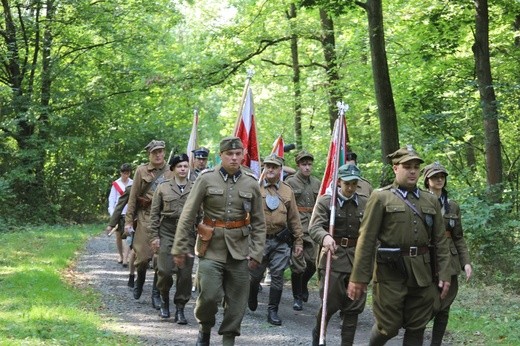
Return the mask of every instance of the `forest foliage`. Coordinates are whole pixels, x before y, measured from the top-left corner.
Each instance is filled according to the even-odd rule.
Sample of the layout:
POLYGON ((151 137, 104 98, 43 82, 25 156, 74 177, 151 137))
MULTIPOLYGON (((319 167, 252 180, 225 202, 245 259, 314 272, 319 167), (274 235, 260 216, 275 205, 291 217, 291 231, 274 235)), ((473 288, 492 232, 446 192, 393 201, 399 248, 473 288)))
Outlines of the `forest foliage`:
MULTIPOLYGON (((378 187, 388 169, 382 162, 380 130, 374 91, 366 13, 355 1, 190 0, 123 1, 59 0, 2 0, 3 14, 0 20, 0 108, 0 220, 8 230, 22 223, 86 223, 106 217, 106 199, 111 180, 117 179, 120 163, 129 162, 136 166, 146 160, 143 148, 152 139, 164 139, 170 149, 185 150, 195 107, 200 111, 199 144, 210 147, 213 163, 220 138, 232 133, 248 68, 255 71, 252 81, 261 154, 267 155, 275 138, 282 133, 287 144, 296 142, 294 103, 294 66, 291 57, 291 38, 297 38, 301 115, 301 145, 315 154, 315 176, 322 177, 330 138, 329 99, 332 88, 350 108, 346 115, 351 147, 358 155, 363 174, 378 187), (323 38, 322 14, 330 17, 335 41, 334 71, 325 64, 323 38), (331 72, 339 77, 333 86, 329 79, 331 72), (295 16, 287 15, 294 5, 295 16)), ((382 2, 387 59, 397 116, 400 145, 413 144, 427 162, 439 161, 448 168, 450 195, 462 205, 465 230, 474 258, 479 258, 478 265, 502 267, 483 278, 511 285, 520 282, 520 255, 520 227, 519 223, 520 123, 520 2, 499 0, 489 4, 489 49, 498 116, 503 170, 503 193, 500 203, 490 202, 486 180, 486 139, 474 57, 475 31, 475 3, 457 0, 411 2, 400 0, 382 2)), ((286 154, 286 162, 294 167, 294 151, 286 154)))

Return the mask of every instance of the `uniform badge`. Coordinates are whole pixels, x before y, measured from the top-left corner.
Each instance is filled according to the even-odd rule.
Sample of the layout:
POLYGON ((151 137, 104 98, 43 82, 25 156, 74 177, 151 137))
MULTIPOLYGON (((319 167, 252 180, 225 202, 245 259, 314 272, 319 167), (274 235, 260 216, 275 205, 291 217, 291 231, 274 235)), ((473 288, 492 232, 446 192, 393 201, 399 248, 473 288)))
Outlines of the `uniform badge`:
POLYGON ((280 198, 279 200, 278 196, 275 196, 268 194, 266 196, 266 204, 268 208, 268 209, 272 211, 277 209, 280 203, 280 198))

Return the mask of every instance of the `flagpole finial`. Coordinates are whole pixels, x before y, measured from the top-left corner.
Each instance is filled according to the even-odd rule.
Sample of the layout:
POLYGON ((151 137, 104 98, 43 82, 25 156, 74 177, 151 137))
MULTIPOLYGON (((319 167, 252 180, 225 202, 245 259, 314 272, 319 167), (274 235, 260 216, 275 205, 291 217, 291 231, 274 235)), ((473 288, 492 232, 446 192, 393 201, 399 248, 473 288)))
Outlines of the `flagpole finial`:
POLYGON ((340 115, 344 115, 345 112, 348 111, 349 107, 349 105, 344 103, 343 101, 339 101, 337 102, 338 112, 340 115))
POLYGON ((248 68, 250 69, 247 69, 246 74, 247 72, 247 78, 250 79, 252 78, 254 74, 254 70, 252 68, 248 68))

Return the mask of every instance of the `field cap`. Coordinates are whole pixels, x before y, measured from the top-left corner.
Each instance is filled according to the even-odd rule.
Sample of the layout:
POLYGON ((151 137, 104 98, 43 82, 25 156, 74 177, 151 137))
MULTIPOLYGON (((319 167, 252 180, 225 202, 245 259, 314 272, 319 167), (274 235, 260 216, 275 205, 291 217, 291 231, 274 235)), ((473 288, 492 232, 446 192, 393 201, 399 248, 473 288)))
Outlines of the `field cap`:
POLYGON ((220 151, 221 153, 228 150, 239 149, 244 149, 241 139, 238 137, 233 136, 229 136, 222 139, 220 143, 220 151))
POLYGON ((301 160, 305 159, 312 160, 313 162, 314 158, 313 155, 307 151, 306 150, 302 150, 296 155, 295 160, 295 162, 298 164, 301 160))
POLYGON ((361 174, 360 170, 359 169, 356 165, 350 164, 345 164, 340 167, 338 171, 338 178, 344 181, 358 180, 360 178, 361 174))
POLYGON ((145 148, 149 154, 150 153, 157 149, 164 149, 165 147, 165 142, 160 140, 152 140, 145 148))
POLYGON ((284 159, 280 157, 273 153, 264 158, 264 162, 263 160, 264 165, 268 163, 277 165, 278 166, 283 166, 284 160, 284 159))
POLYGON ((413 160, 417 160, 421 163, 424 163, 424 160, 420 158, 416 151, 413 149, 412 145, 408 145, 405 147, 403 147, 399 149, 393 153, 389 154, 387 157, 391 159, 393 164, 400 164, 413 160))
POLYGON ((201 147, 192 151, 194 153, 194 157, 198 159, 207 159, 209 155, 210 150, 204 147, 201 147))

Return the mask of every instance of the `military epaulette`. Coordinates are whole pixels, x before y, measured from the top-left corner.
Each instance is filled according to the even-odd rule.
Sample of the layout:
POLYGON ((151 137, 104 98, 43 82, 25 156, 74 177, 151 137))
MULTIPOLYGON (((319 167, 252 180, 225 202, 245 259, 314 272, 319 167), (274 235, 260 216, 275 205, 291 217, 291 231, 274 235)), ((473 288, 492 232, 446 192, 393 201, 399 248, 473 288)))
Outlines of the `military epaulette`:
POLYGON ((258 179, 253 173, 246 170, 242 169, 242 173, 256 180, 258 180, 258 179))
POLYGON ((199 173, 199 176, 210 172, 214 172, 216 170, 213 168, 207 168, 205 169, 199 173))
POLYGON ((161 185, 168 182, 172 181, 171 177, 170 179, 166 179, 163 181, 158 184, 161 185))
POLYGON ((387 185, 387 186, 376 189, 376 191, 381 191, 390 190, 392 187, 392 185, 387 185))
POLYGON ((292 187, 285 181, 281 181, 281 183, 292 189, 292 187))

